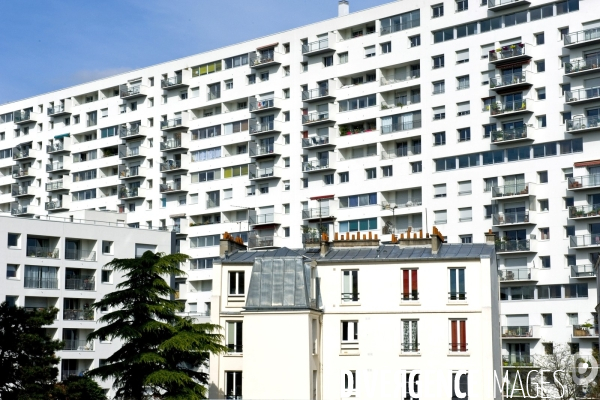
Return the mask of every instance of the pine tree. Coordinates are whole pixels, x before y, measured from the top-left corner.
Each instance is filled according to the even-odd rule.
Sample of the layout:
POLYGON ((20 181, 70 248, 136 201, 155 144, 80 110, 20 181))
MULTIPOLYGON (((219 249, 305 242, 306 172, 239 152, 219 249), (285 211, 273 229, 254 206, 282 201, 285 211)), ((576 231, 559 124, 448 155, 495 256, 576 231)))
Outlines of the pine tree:
POLYGON ((102 389, 97 382, 86 376, 82 377, 78 376, 69 376, 67 379, 60 382, 55 385, 51 398, 55 400, 105 400, 107 399, 102 389))
POLYGON ((124 273, 124 281, 118 284, 116 290, 91 306, 98 310, 104 307, 115 310, 101 317, 99 321, 106 324, 89 335, 88 340, 106 337, 117 338, 123 342, 122 347, 106 360, 107 364, 90 371, 88 375, 104 379, 113 378, 117 399, 137 400, 154 398, 171 399, 200 399, 206 397, 207 374, 197 371, 199 367, 207 365, 210 353, 220 353, 227 350, 222 344, 223 338, 217 325, 194 323, 191 318, 178 316, 177 312, 181 310, 181 303, 171 299, 175 292, 163 277, 180 276, 186 274, 178 266, 190 257, 183 254, 167 255, 146 251, 141 258, 127 259, 115 259, 106 266, 124 273))

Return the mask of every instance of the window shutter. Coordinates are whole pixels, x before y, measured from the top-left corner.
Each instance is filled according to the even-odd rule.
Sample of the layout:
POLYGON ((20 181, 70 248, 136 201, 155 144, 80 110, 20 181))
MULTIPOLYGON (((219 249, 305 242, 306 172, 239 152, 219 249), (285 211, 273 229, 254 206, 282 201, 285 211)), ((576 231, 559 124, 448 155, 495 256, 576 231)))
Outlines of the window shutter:
POLYGON ((150 251, 155 252, 156 250, 156 245, 140 244, 135 243, 135 258, 139 258, 143 255, 145 251, 150 251))
POLYGON ((462 181, 464 182, 459 182, 459 189, 458 187, 459 194, 461 194, 470 193, 472 190, 471 185, 471 181, 462 181))
POLYGON ((457 51, 456 53, 457 57, 456 61, 459 62, 465 61, 469 59, 469 50, 468 49, 466 50, 457 51))
POLYGON ((446 185, 444 184, 440 185, 434 185, 434 191, 435 197, 441 197, 446 194, 446 185))
POLYGON ((459 217, 461 221, 465 221, 471 219, 472 219, 472 208, 468 207, 470 208, 463 208, 459 209, 459 217))
POLYGON ((464 102, 460 103, 457 103, 457 112, 463 112, 470 111, 470 102, 464 102))

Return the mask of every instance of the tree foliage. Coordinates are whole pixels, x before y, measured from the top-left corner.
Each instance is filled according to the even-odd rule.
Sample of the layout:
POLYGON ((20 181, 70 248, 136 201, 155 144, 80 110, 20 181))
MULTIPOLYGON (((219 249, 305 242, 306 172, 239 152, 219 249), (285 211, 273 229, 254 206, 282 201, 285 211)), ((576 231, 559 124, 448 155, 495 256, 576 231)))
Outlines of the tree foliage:
POLYGON ((10 306, 5 301, 0 306, 0 398, 4 400, 20 399, 27 400, 47 399, 56 381, 58 370, 56 366, 60 361, 54 353, 63 348, 62 341, 50 339, 47 335, 44 326, 52 324, 56 318, 58 309, 54 308, 28 311, 26 308, 10 306))
POLYGON ((66 379, 56 384, 51 397, 54 400, 107 400, 103 390, 96 381, 86 376, 82 377, 78 376, 71 376, 66 379))
POLYGON ((117 399, 200 399, 206 396, 206 388, 202 385, 208 383, 208 375, 197 370, 202 366, 206 366, 211 353, 219 353, 227 350, 221 343, 223 338, 217 325, 194 323, 192 319, 176 315, 182 306, 177 300, 171 299, 175 292, 163 277, 180 276, 186 274, 178 266, 190 257, 183 254, 166 255, 147 251, 138 259, 115 259, 107 265, 115 271, 123 271, 124 281, 116 286, 116 290, 92 305, 96 310, 105 307, 115 310, 101 317, 99 321, 106 324, 88 336, 88 340, 106 337, 119 338, 123 346, 107 359, 107 364, 90 371, 88 375, 104 379, 113 378, 117 399))

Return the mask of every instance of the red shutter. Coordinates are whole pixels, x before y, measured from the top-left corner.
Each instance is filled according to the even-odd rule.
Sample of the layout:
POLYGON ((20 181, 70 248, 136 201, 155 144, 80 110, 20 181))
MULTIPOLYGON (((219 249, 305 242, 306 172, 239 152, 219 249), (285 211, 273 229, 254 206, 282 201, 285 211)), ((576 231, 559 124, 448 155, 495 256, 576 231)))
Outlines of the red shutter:
POLYGON ((451 324, 451 351, 457 351, 458 346, 457 339, 457 321, 452 319, 451 324))
POLYGON ((415 270, 411 270, 412 286, 413 301, 418 299, 418 283, 417 274, 418 270, 414 269, 415 270))
POLYGON ((409 299, 409 270, 404 270, 402 271, 403 275, 403 291, 402 293, 404 301, 409 299))
POLYGON ((463 352, 467 350, 466 335, 466 321, 462 320, 460 322, 460 351, 464 351, 463 352))

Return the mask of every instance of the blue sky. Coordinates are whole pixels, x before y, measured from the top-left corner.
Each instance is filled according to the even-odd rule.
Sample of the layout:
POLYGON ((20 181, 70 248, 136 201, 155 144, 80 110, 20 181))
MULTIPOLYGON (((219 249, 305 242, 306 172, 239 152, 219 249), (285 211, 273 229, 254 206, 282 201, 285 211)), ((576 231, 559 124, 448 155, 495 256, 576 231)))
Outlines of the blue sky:
MULTIPOLYGON (((117 0, 39 0, 17 1, 2 1, 0 24, 0 104, 134 69, 155 64, 334 17, 337 15, 337 0, 117 0)), ((383 4, 392 0, 350 0, 351 12, 383 4)))

